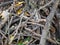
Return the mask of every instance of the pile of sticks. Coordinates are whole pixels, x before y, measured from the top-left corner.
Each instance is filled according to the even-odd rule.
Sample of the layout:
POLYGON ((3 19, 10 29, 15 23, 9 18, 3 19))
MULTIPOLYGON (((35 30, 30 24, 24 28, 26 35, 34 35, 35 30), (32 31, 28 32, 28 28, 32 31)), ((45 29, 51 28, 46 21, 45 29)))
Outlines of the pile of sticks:
POLYGON ((58 14, 59 10, 58 12, 59 8, 58 7, 60 0, 24 0, 25 3, 23 4, 25 4, 21 14, 17 15, 16 13, 17 9, 20 9, 20 7, 15 8, 15 6, 14 8, 15 2, 19 2, 15 0, 11 2, 13 2, 12 4, 9 0, 10 3, 8 4, 8 2, 6 3, 4 1, 4 4, 0 4, 0 7, 2 7, 1 12, 5 11, 6 12, 7 9, 8 11, 7 12, 10 14, 6 16, 2 19, 1 16, 2 13, 0 13, 0 44, 3 45, 19 45, 17 44, 22 45, 22 44, 18 44, 22 41, 21 40, 24 40, 22 42, 23 44, 24 45, 58 45, 56 44, 60 45, 60 42, 56 39, 58 39, 57 34, 59 33, 58 26, 59 21, 58 16, 59 18, 58 14), (28 38, 29 36, 29 41, 26 42, 25 39, 28 38), (2 5, 7 5, 7 4, 10 6, 8 7, 8 6, 4 6, 2 5), (3 10, 3 6, 4 8, 6 9, 3 10), (26 11, 28 14, 25 14, 26 11), (6 7, 8 8, 6 8, 5 7, 6 7))

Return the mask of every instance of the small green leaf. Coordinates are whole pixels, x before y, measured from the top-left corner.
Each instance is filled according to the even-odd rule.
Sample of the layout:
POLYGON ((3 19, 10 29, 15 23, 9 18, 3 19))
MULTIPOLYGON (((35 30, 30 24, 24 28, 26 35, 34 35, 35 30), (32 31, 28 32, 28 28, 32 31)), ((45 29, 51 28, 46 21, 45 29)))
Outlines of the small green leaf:
POLYGON ((18 45, 25 45, 22 43, 18 43, 18 45))
POLYGON ((18 45, 24 45, 23 42, 23 40, 19 40, 18 45))

